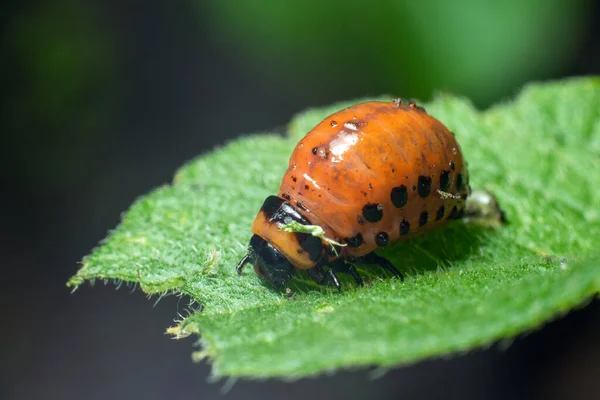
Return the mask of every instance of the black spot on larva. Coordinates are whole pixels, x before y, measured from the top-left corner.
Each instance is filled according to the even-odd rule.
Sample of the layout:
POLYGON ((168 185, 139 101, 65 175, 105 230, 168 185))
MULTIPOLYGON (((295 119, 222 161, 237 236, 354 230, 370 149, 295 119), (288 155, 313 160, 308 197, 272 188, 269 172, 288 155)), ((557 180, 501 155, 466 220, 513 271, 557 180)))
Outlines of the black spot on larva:
POLYGON ((369 222, 377 222, 381 220, 383 216, 383 206, 380 204, 367 203, 362 209, 362 217, 369 222))
POLYGON ((462 174, 458 174, 456 180, 456 187, 457 191, 461 191, 463 183, 463 178, 462 174))
POLYGON ((305 185, 305 190, 309 190, 309 185, 305 185))
POLYGON ((318 150, 317 146, 316 148, 315 146, 312 150, 312 154, 315 155, 317 154, 318 150))
POLYGON ((299 201, 296 203, 298 208, 304 211, 308 211, 308 209, 304 206, 302 202, 299 201))
POLYGON ((299 245, 302 249, 308 253, 309 257, 312 261, 317 261, 320 259, 321 255, 323 249, 322 242, 319 238, 310 234, 296 232, 295 235, 299 245))
POLYGON ((337 126, 337 122, 335 120, 331 120, 330 122, 330 126, 332 127, 336 127, 337 126))
POLYGON ((361 215, 358 215, 357 218, 357 222, 359 225, 363 225, 364 224, 364 220, 361 215))
POLYGON ((416 191, 417 190, 417 186, 415 185, 413 185, 412 188, 413 191, 416 191))
POLYGON ((395 174, 395 169, 394 168, 391 169, 393 174, 394 172, 395 174))
POLYGON ((436 221, 437 221, 443 218, 445 210, 445 207, 442 205, 438 210, 436 214, 436 221))
POLYGON ((459 219, 463 218, 464 214, 464 208, 461 208, 457 213, 455 217, 455 219, 459 219))
POLYGON ((456 217, 458 214, 458 210, 456 206, 454 206, 451 211, 448 217, 448 219, 456 219, 456 217))
POLYGON ((453 161, 450 161, 449 164, 451 170, 454 171, 455 169, 455 165, 453 161))
POLYGON ((423 226, 426 225, 429 219, 429 216, 427 211, 422 211, 419 217, 419 226, 423 226))
POLYGON ((371 189, 372 191, 373 187, 373 186, 370 182, 369 185, 369 189, 371 189))
POLYGON ((304 252, 304 250, 302 249, 297 249, 297 253, 299 254, 303 254, 304 252))
POLYGON ((408 197, 407 187, 404 185, 402 185, 398 187, 395 187, 392 189, 390 197, 393 204, 396 208, 400 208, 404 207, 407 203, 408 197))
POLYGON ((297 177, 296 176, 292 176, 292 178, 293 182, 297 182, 297 177))
POLYGON ((384 247, 388 245, 389 241, 389 235, 385 232, 380 232, 376 234, 375 240, 376 244, 380 247, 384 247))
POLYGON ((446 192, 448 191, 450 180, 450 172, 445 170, 440 173, 440 190, 446 192))
POLYGON ((292 198, 287 194, 283 193, 285 194, 281 194, 281 197, 288 201, 292 198))
POLYGON ((400 226, 400 235, 403 235, 401 236, 408 234, 410 230, 410 225, 409 221, 405 218, 401 221, 400 226))
POLYGON ((430 194, 431 186, 431 178, 426 176, 420 175, 418 179, 418 192, 420 196, 424 198, 426 197, 430 194))
POLYGON ((361 234, 362 233, 359 233, 353 237, 349 238, 345 238, 344 240, 348 245, 348 246, 356 248, 363 244, 363 238, 361 234))

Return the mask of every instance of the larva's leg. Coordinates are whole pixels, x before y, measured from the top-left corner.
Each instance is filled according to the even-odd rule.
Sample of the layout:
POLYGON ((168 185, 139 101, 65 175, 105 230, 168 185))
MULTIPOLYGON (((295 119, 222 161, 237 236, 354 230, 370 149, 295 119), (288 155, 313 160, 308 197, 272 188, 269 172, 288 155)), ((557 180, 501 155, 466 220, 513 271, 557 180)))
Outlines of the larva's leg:
POLYGON ((405 280, 403 274, 396 269, 386 258, 380 256, 373 252, 358 258, 355 261, 359 263, 372 264, 376 264, 392 273, 396 277, 401 280, 405 280))
POLYGON ((320 267, 319 265, 307 270, 308 275, 310 276, 312 280, 316 282, 317 284, 322 285, 329 283, 333 284, 340 292, 341 288, 341 284, 335 272, 330 268, 326 273, 321 265, 320 267))
POLYGON ((344 273, 351 275, 359 286, 364 286, 363 281, 356 269, 355 266, 342 260, 337 260, 329 264, 330 268, 337 272, 344 273))

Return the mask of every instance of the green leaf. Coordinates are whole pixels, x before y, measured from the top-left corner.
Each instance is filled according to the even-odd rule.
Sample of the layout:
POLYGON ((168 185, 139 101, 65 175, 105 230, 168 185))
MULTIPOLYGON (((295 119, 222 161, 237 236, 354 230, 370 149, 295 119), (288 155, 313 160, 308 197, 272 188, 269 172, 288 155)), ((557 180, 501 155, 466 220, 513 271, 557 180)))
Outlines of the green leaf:
POLYGON ((600 256, 595 252, 600 235, 600 79, 588 78, 527 86, 514 102, 500 105, 485 112, 478 112, 466 100, 443 95, 426 105, 427 111, 445 123, 457 136, 469 164, 472 187, 492 190, 507 213, 509 224, 497 230, 458 221, 428 235, 394 246, 382 253, 408 276, 404 283, 377 271, 361 268, 369 285, 358 289, 352 281, 343 276, 344 289, 341 293, 298 279, 288 293, 264 286, 250 267, 243 276, 236 276, 235 265, 245 252, 254 216, 267 195, 275 193, 296 140, 324 117, 350 103, 304 112, 290 124, 291 139, 269 134, 244 137, 191 162, 177 172, 173 185, 161 187, 139 200, 129 209, 119 227, 88 257, 68 285, 78 287, 83 281, 96 279, 137 282, 146 293, 181 292, 203 306, 168 331, 178 336, 201 335, 202 349, 195 358, 210 357, 216 376, 277 377, 299 377, 342 368, 373 365, 389 366, 471 349, 530 330, 578 305, 600 291, 600 256))

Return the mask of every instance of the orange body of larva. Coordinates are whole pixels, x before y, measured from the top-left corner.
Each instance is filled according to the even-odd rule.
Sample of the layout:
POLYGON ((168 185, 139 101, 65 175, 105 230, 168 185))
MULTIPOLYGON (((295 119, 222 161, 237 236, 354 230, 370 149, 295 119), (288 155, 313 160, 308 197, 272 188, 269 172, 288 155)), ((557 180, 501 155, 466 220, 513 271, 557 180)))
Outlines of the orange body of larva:
MULTIPOLYGON (((403 104, 399 101, 389 102, 370 102, 359 104, 333 114, 321 122, 299 142, 292 155, 277 196, 285 199, 314 225, 322 226, 327 237, 349 245, 341 249, 340 258, 357 258, 396 241, 407 239, 433 229, 462 214, 465 199, 470 191, 468 174, 461 150, 453 134, 440 122, 413 103, 403 104)), ((287 254, 288 258, 298 268, 311 268, 305 263, 294 263, 294 254, 287 254)))

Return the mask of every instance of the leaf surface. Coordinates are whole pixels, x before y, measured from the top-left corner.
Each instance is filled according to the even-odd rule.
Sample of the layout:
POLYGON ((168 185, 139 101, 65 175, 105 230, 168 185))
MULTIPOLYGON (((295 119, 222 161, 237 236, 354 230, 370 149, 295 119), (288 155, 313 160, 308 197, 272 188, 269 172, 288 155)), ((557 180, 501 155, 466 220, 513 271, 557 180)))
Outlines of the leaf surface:
POLYGON ((366 267, 359 269, 369 282, 366 288, 359 288, 343 276, 344 289, 341 294, 301 279, 292 283, 291 294, 269 288, 248 268, 243 276, 236 276, 235 265, 246 251, 252 221, 266 196, 276 193, 290 154, 298 140, 324 117, 354 102, 341 103, 300 113, 291 123, 288 138, 273 134, 246 136, 188 163, 177 172, 172 185, 161 187, 136 201, 110 236, 82 262, 81 270, 67 283, 75 288, 88 279, 137 282, 145 293, 183 293, 202 306, 169 331, 179 336, 200 335, 203 347, 195 356, 211 358, 216 376, 275 377, 299 377, 358 366, 392 366, 479 347, 532 329, 578 305, 600 291, 600 257, 595 249, 600 241, 600 79, 588 78, 528 85, 515 100, 479 113, 464 99, 441 95, 425 106, 428 112, 448 126, 456 135, 467 159, 473 188, 484 188, 495 193, 510 222, 498 230, 458 221, 422 237, 392 247, 381 252, 408 276, 404 283, 366 267))

